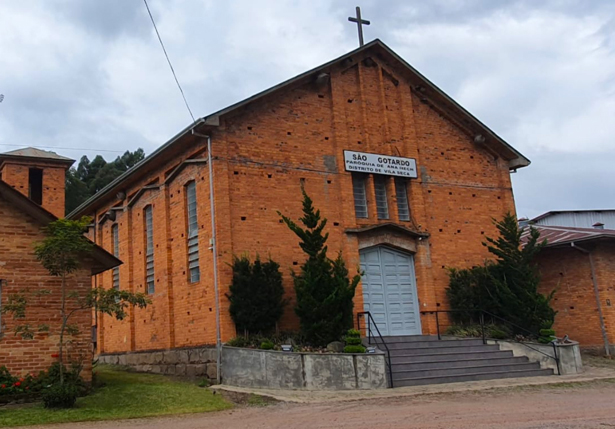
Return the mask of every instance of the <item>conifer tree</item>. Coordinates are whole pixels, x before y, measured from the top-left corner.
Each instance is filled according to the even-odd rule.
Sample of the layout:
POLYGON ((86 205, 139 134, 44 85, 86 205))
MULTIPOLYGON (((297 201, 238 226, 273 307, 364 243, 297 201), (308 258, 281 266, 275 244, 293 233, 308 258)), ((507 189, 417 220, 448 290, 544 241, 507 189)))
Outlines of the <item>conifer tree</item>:
POLYGON ((523 231, 519 227, 515 216, 508 212, 501 221, 493 220, 499 233, 498 238, 487 238, 483 244, 496 257, 496 261, 486 261, 484 265, 461 270, 453 269, 449 270, 450 281, 447 295, 452 309, 457 311, 453 317, 458 323, 478 322, 479 310, 487 311, 498 317, 494 322, 499 324, 503 320, 513 323, 510 327, 514 333, 525 335, 529 332, 536 335, 542 330, 552 327, 556 313, 550 306, 555 290, 546 296, 539 292, 540 275, 534 259, 546 244, 546 241, 540 242, 540 232, 530 226, 529 237, 524 244, 521 238, 523 231))
POLYGON ((485 245, 492 254, 496 256, 496 263, 491 266, 492 277, 491 294, 495 295, 500 306, 498 310, 502 313, 502 317, 524 328, 533 333, 537 333, 544 328, 550 328, 553 324, 556 312, 549 306, 555 291, 546 296, 538 292, 540 276, 535 260, 536 257, 546 244, 545 240, 539 242, 540 234, 537 229, 530 227, 528 242, 523 243, 521 238, 523 231, 518 225, 516 217, 508 212, 502 220, 494 222, 500 236, 496 239, 487 237, 485 245))
POLYGON ((300 239, 300 246, 307 255, 307 259, 302 266, 299 273, 293 273, 294 284, 296 295, 296 304, 295 311, 300 320, 301 330, 307 341, 314 345, 323 346, 330 342, 339 340, 353 325, 353 300, 356 288, 361 278, 358 274, 349 279, 347 268, 340 252, 334 260, 328 257, 326 244, 329 234, 324 232, 327 220, 321 217, 320 210, 316 210, 311 199, 302 187, 303 201, 303 217, 298 220, 305 226, 303 228, 287 217, 278 212, 284 222, 300 239))

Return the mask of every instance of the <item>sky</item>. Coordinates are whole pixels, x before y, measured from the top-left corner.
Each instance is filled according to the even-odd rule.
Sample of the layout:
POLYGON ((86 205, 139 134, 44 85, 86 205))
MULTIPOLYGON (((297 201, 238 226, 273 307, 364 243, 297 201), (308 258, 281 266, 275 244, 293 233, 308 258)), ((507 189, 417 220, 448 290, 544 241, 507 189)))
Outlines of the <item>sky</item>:
MULTIPOLYGON (((518 216, 533 217, 550 210, 615 208, 615 26, 615 2, 611 0, 362 0, 362 16, 372 22, 365 30, 365 42, 379 38, 533 162, 512 175, 518 216)), ((192 122, 157 40, 143 0, 0 0, 0 94, 5 94, 0 106, 0 152, 32 145, 74 158, 99 154, 110 160, 126 150, 141 148, 150 153, 192 122)), ((339 56, 359 46, 356 25, 347 21, 358 1, 334 0, 147 0, 194 115, 200 118, 339 56)))

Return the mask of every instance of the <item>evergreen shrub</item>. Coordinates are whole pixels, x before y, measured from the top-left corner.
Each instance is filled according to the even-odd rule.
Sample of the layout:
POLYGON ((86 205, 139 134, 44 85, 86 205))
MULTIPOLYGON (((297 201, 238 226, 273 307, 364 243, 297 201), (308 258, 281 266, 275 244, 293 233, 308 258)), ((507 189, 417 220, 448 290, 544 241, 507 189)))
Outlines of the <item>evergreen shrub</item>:
POLYGON ((235 257, 232 265, 233 273, 232 283, 230 287, 230 292, 227 296, 230 302, 230 312, 238 333, 253 334, 267 334, 274 331, 279 320, 282 315, 287 302, 284 298, 284 291, 279 264, 270 259, 263 263, 258 256, 253 263, 246 255, 239 257, 235 257))

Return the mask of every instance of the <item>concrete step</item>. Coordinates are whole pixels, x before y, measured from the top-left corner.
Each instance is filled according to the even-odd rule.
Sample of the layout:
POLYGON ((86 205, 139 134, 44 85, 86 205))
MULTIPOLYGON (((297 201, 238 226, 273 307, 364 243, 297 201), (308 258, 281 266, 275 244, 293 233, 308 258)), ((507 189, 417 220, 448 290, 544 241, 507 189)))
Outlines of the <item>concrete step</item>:
MULTIPOLYGON (((487 351, 498 351, 500 350, 498 345, 485 345, 481 344, 473 345, 466 345, 461 342, 457 345, 452 344, 445 347, 414 347, 410 344, 406 344, 402 347, 394 349, 389 349, 391 356, 405 356, 428 355, 460 353, 487 351)), ((451 343, 456 343, 456 341, 452 341, 451 343)))
POLYGON ((552 369, 535 369, 533 370, 499 371, 484 373, 468 373, 461 375, 423 377, 404 379, 394 379, 394 387, 413 386, 432 384, 437 384, 463 382, 497 379, 525 377, 542 376, 554 375, 552 369))
POLYGON ((520 362, 522 363, 502 364, 484 364, 479 366, 455 368, 444 368, 424 370, 401 370, 395 369, 393 372, 393 380, 424 378, 427 377, 444 377, 471 374, 478 374, 500 372, 507 372, 539 370, 541 365, 536 362, 520 362))
MULTIPOLYGON (((410 336, 387 336, 383 337, 387 344, 391 343, 402 342, 407 343, 405 342, 424 341, 430 341, 438 340, 437 335, 414 335, 410 336)), ((377 341, 380 342, 380 338, 376 337, 377 341)))
POLYGON ((414 363, 431 362, 454 361, 460 361, 476 359, 483 359, 500 358, 513 357, 512 351, 505 351, 489 349, 490 350, 468 351, 458 351, 450 353, 409 355, 391 353, 391 360, 392 364, 414 363))
MULTIPOLYGON (((401 342, 405 343, 410 342, 433 341, 464 341, 476 339, 481 339, 479 338, 465 338, 443 335, 439 339, 437 335, 414 335, 410 336, 386 336, 382 337, 386 342, 387 344, 392 343, 401 342)), ((381 340, 379 336, 374 337, 379 343, 381 340)))
POLYGON ((393 372, 413 370, 429 370, 436 369, 459 368, 468 368, 487 365, 503 365, 519 363, 526 363, 530 360, 526 357, 503 357, 495 356, 497 357, 459 360, 455 359, 456 360, 437 361, 401 363, 396 362, 392 362, 392 366, 393 372))
POLYGON ((444 340, 440 341, 436 340, 414 341, 410 342, 387 342, 386 344, 390 350, 424 348, 437 348, 456 347, 460 347, 480 345, 480 346, 484 345, 481 339, 468 339, 466 340, 444 340))

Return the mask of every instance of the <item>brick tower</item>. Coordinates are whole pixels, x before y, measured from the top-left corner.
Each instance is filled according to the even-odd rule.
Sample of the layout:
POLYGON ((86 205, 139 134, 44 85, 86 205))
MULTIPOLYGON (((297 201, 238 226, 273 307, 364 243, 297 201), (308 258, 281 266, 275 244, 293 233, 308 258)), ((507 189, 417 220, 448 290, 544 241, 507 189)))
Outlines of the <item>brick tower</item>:
POLYGON ((61 218, 65 216, 65 177, 66 171, 75 161, 52 152, 29 147, 0 154, 0 179, 14 188, 56 216, 61 218))

